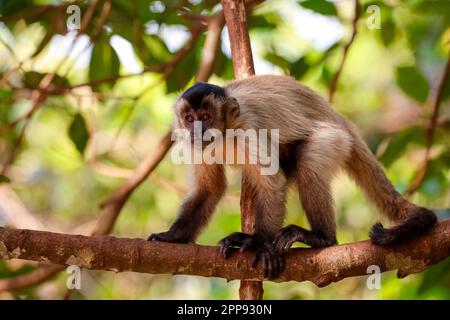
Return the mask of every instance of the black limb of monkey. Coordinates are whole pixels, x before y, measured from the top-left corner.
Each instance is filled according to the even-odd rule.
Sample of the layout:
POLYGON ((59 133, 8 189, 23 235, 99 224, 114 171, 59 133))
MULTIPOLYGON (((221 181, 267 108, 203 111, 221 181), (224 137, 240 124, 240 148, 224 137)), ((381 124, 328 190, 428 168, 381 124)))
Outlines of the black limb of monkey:
POLYGON ((256 267, 256 266, 260 260, 262 261, 264 277, 272 279, 278 276, 284 268, 284 260, 283 256, 276 253, 272 244, 272 241, 265 239, 261 236, 248 234, 239 232, 235 232, 224 238, 219 243, 221 253, 225 259, 229 258, 232 252, 232 248, 239 248, 239 252, 250 251, 254 252, 254 256, 252 260, 252 267, 256 267))
POLYGON ((305 244, 313 248, 323 248, 338 244, 337 243, 336 239, 328 239, 324 237, 316 232, 310 231, 298 226, 294 225, 289 225, 289 226, 282 228, 275 237, 274 244, 274 248, 277 254, 280 254, 291 247, 294 242, 300 242, 305 244))

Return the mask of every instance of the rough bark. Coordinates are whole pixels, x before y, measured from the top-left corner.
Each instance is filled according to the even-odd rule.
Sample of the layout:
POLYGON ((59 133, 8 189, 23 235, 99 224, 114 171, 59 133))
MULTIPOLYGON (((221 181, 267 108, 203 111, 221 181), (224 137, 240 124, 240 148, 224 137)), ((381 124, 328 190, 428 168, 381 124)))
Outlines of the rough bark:
MULTIPOLYGON (((127 271, 156 274, 181 274, 223 278, 229 280, 241 279, 264 281, 262 267, 251 268, 251 253, 235 253, 227 260, 222 259, 218 247, 190 244, 175 244, 137 239, 119 238, 111 236, 89 236, 71 235, 37 231, 0 228, 0 258, 5 259, 17 258, 63 265, 78 265, 85 268, 99 270, 107 270, 116 272, 127 271)), ((377 265, 382 272, 389 270, 398 270, 398 276, 403 277, 409 274, 423 271, 428 267, 450 256, 450 218, 440 223, 426 234, 407 243, 388 247, 375 246, 368 241, 340 245, 322 249, 311 249, 303 248, 291 249, 287 254, 286 269, 274 282, 291 281, 310 281, 321 287, 348 277, 367 275, 368 266, 377 265)))
MULTIPOLYGON (((255 72, 249 35, 247 26, 245 0, 222 0, 222 5, 229 36, 232 54, 232 59, 235 79, 241 79, 252 76, 255 72)), ((253 234, 255 222, 254 213, 254 208, 252 202, 252 193, 246 179, 243 173, 242 179, 241 196, 241 228, 243 232, 253 234)), ((263 293, 262 281, 241 281, 239 293, 241 300, 258 300, 262 299, 263 293)))
POLYGON ((232 59, 235 79, 239 79, 249 77, 255 74, 251 48, 247 25, 246 12, 244 0, 221 0, 222 5, 229 36, 232 54, 232 59))

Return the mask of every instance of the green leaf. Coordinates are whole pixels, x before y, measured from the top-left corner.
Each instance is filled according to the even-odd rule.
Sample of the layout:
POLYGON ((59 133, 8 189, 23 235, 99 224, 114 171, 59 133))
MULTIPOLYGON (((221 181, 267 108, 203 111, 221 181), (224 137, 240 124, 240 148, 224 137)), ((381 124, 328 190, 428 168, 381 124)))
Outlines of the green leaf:
POLYGON ((403 92, 417 101, 422 103, 426 101, 428 96, 429 90, 429 85, 427 80, 420 71, 419 69, 414 66, 409 66, 405 67, 397 67, 397 76, 396 78, 398 86, 403 90, 403 92))
POLYGON ((328 86, 333 76, 333 75, 327 66, 324 64, 322 68, 321 76, 320 79, 322 83, 328 86))
POLYGON ((109 38, 103 35, 98 40, 95 44, 93 48, 89 68, 89 78, 91 82, 101 79, 110 78, 113 80, 97 85, 93 85, 92 87, 94 91, 104 91, 110 89, 114 85, 117 80, 115 77, 118 77, 119 73, 120 66, 120 62, 117 54, 109 42, 109 38))
POLYGON ((266 31, 272 29, 276 28, 276 24, 273 23, 268 20, 265 16, 261 15, 250 15, 248 18, 248 26, 252 29, 262 29, 266 31))
POLYGON ((88 132, 85 120, 81 114, 77 113, 74 117, 68 131, 69 136, 72 141, 81 155, 83 155, 89 138, 89 132, 88 132))
POLYGON ((386 21, 383 21, 381 25, 380 33, 383 44, 387 47, 393 40, 395 37, 395 31, 396 33, 395 25, 394 21, 391 19, 386 19, 386 21))
POLYGON ((180 90, 184 88, 194 76, 196 71, 197 65, 195 51, 192 51, 181 61, 172 73, 167 79, 166 83, 167 87, 167 93, 175 92, 180 90))
POLYGON ((233 79, 234 72, 231 58, 227 57, 222 51, 219 47, 219 51, 218 54, 214 68, 214 74, 226 80, 230 80, 233 79))
POLYGON ((407 145, 412 142, 421 145, 425 144, 423 129, 419 127, 412 127, 404 130, 398 133, 391 137, 387 147, 379 159, 384 165, 384 166, 388 167, 405 152, 407 145))
POLYGON ((290 72, 291 70, 291 75, 295 76, 296 79, 299 79, 309 70, 310 66, 306 61, 306 56, 302 57, 293 63, 290 72))
POLYGON ((412 6, 414 10, 415 11, 422 14, 424 13, 428 14, 432 14, 443 15, 448 17, 450 14, 450 8, 448 0, 423 0, 421 1, 417 1, 415 5, 412 6))
POLYGON ((272 53, 267 53, 264 55, 264 59, 268 61, 272 64, 277 66, 284 70, 289 70, 291 67, 291 62, 279 55, 272 53))
POLYGON ((301 1, 300 5, 307 9, 309 9, 315 12, 320 14, 333 16, 337 16, 337 10, 334 4, 331 2, 324 0, 307 0, 302 2, 301 1))
POLYGON ((0 184, 3 183, 10 183, 11 181, 8 177, 4 175, 0 175, 0 184))
POLYGON ((0 101, 7 100, 11 99, 13 96, 13 91, 5 88, 0 88, 0 101))
POLYGON ((141 38, 142 42, 142 46, 137 45, 135 46, 137 53, 139 57, 146 66, 148 66, 162 63, 168 60, 172 56, 166 45, 158 36, 154 35, 145 35, 141 38))

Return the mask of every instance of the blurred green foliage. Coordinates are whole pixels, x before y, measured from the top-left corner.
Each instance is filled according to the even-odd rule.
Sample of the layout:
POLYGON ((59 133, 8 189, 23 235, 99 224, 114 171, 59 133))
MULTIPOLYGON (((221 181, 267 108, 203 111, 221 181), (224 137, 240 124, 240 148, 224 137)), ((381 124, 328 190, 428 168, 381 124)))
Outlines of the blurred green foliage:
MULTIPOLYGON (((71 233, 78 226, 91 223, 97 219, 98 206, 155 146, 160 136, 169 129, 172 119, 172 105, 178 93, 194 81, 205 39, 204 31, 190 50, 165 78, 161 72, 144 72, 170 62, 189 37, 189 27, 194 23, 178 14, 187 10, 193 14, 212 15, 221 9, 218 1, 206 0, 129 1, 114 0, 104 25, 100 30, 96 30, 105 0, 100 0, 83 35, 76 39, 76 31, 67 31, 66 20, 68 16, 64 2, 45 0, 0 0, 0 128, 18 122, 6 130, 0 130, 0 162, 5 161, 16 143, 24 124, 28 124, 14 161, 6 174, 0 176, 0 183, 10 185, 32 214, 48 228, 71 233), (22 120, 32 108, 32 93, 61 62, 60 67, 50 82, 49 95, 29 120, 22 120)), ((403 192, 414 178, 423 160, 425 144, 424 132, 431 114, 431 104, 448 55, 450 40, 450 6, 447 0, 386 0, 382 1, 361 1, 357 36, 349 51, 334 100, 334 107, 358 125, 372 150, 376 153, 396 187, 403 192), (367 9, 375 5, 380 11, 380 28, 369 28, 367 21, 373 13, 367 9)), ((342 58, 342 49, 350 36, 354 2, 350 0, 267 0, 253 11, 248 20, 257 73, 290 74, 326 97, 330 82, 342 58)), ((367 290, 366 277, 350 278, 321 289, 310 283, 265 283, 265 298, 279 299, 450 299, 450 264, 447 260, 420 274, 398 280, 393 272, 383 274, 381 290, 367 290)), ((238 298, 238 282, 196 277, 83 271, 82 290, 72 298, 91 299, 143 299, 238 298)), ((150 178, 140 186, 128 201, 113 230, 114 235, 142 238, 153 232, 166 230, 174 219, 188 185, 186 167, 173 165, 168 155, 150 178)), ((434 208, 450 208, 450 132, 450 81, 445 89, 429 167, 424 182, 410 200, 434 208)), ((333 186, 336 205, 339 243, 366 240, 369 228, 379 217, 352 182, 340 174, 333 186)), ((197 241, 202 244, 213 244, 240 227, 239 202, 239 173, 229 171, 230 190, 211 222, 197 241)), ((14 298, 59 298, 64 294, 66 274, 62 273, 42 286, 13 293, 14 298)), ((212 83, 223 84, 234 76, 225 31, 212 78, 212 83)), ((286 223, 307 224, 296 193, 292 191, 289 195, 286 223)), ((32 270, 35 265, 0 262, 0 278, 9 278, 32 270)), ((78 1, 83 18, 91 2, 78 1)), ((448 212, 442 211, 441 217, 448 217, 448 212)))

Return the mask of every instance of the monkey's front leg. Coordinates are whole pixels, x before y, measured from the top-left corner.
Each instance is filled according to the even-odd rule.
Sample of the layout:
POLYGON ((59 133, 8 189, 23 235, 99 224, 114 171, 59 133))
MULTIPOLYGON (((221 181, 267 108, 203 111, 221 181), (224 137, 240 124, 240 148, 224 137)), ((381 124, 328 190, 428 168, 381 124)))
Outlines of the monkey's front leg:
POLYGON ((179 216, 175 222, 169 230, 165 232, 152 234, 148 238, 148 240, 155 240, 176 243, 184 243, 193 242, 213 212, 216 205, 220 198, 209 192, 202 190, 198 190, 186 199, 181 208, 179 216))
POLYGON ((244 233, 238 232, 232 234, 220 241, 221 253, 226 258, 230 257, 232 247, 238 247, 240 251, 251 251, 255 253, 252 263, 253 268, 257 265, 258 261, 262 261, 264 276, 268 278, 273 278, 277 277, 284 267, 284 259, 283 255, 276 252, 272 243, 275 235, 281 226, 284 218, 286 190, 286 177, 280 172, 272 176, 262 176, 251 171, 254 175, 249 178, 251 192, 248 193, 253 195, 252 201, 255 212, 255 234, 252 235, 244 233))
POLYGON ((222 165, 207 165, 202 164, 198 165, 193 165, 194 183, 193 188, 189 195, 182 204, 179 215, 177 219, 169 230, 165 232, 153 234, 148 237, 148 240, 154 240, 177 243, 185 243, 194 241, 211 216, 217 204, 225 192, 226 186, 226 179, 222 165))

